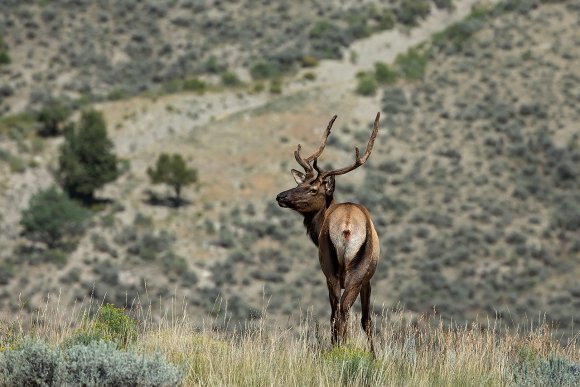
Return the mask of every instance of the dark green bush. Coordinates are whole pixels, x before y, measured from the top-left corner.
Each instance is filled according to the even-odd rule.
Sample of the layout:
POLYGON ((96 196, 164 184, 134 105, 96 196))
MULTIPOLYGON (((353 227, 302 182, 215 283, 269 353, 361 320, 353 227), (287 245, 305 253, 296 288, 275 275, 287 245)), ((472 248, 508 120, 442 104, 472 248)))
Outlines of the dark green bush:
POLYGON ((226 70, 226 66, 219 63, 216 57, 215 56, 211 56, 204 64, 203 70, 206 72, 214 74, 219 74, 225 71, 226 70))
POLYGON ((276 79, 272 79, 270 83, 270 93, 275 94, 281 94, 282 92, 282 80, 279 78, 274 78, 276 79))
POLYGON ((250 73, 253 79, 257 80, 261 80, 268 79, 276 77, 280 75, 280 71, 279 67, 275 64, 266 62, 260 62, 253 65, 250 70, 250 73))
POLYGON ((0 148, 0 160, 5 162, 9 165, 11 172, 18 173, 23 173, 26 169, 26 164, 25 160, 18 156, 13 154, 9 151, 0 148))
POLYGON ((221 226, 218 234, 218 238, 215 242, 217 245, 226 248, 230 248, 234 246, 235 244, 235 240, 234 235, 232 231, 228 226, 223 225, 221 226))
POLYGON ((482 20, 485 14, 474 10, 466 19, 451 25, 441 32, 434 34, 432 40, 433 45, 438 49, 450 54, 463 51, 464 46, 478 30, 480 30, 484 25, 482 20))
POLYGON ((103 235, 95 233, 94 232, 91 236, 91 241, 93 246, 97 251, 107 253, 112 256, 115 256, 116 254, 115 250, 109 245, 107 240, 103 235))
POLYGON ((391 160, 387 160, 379 165, 378 169, 388 174, 398 174, 402 172, 402 169, 399 162, 391 160))
POLYGON ((10 57, 6 51, 0 51, 0 65, 3 65, 11 63, 11 61, 10 57))
POLYGON ((309 37, 313 56, 328 59, 342 59, 342 48, 346 46, 355 38, 337 24, 324 19, 316 22, 312 27, 309 33, 309 37))
POLYGON ((240 86, 242 83, 236 73, 229 71, 224 71, 220 76, 221 82, 224 86, 233 87, 240 86))
POLYGON ((336 30, 337 28, 333 23, 327 20, 318 20, 312 27, 309 33, 309 37, 313 39, 321 39, 326 37, 330 34, 332 30, 336 30))
POLYGON ((54 136, 60 134, 61 125, 71 115, 71 110, 63 100, 55 98, 53 98, 46 102, 38 114, 37 119, 43 125, 40 133, 45 136, 54 136))
POLYGON ((0 35, 0 65, 4 65, 9 64, 11 63, 11 59, 8 53, 7 49, 5 45, 2 37, 0 35))
POLYGON ((230 284, 235 283, 235 269, 233 261, 227 260, 223 262, 218 262, 213 265, 210 270, 211 270, 214 282, 218 287, 225 284, 230 284))
POLYGON ((348 29, 349 35, 352 35, 354 39, 359 39, 367 37, 372 33, 372 28, 369 26, 367 16, 355 13, 351 13, 351 14, 347 16, 348 29))
POLYGON ((124 308, 118 308, 111 304, 105 304, 99 308, 96 314, 92 319, 87 316, 84 316, 81 326, 75 333, 65 344, 70 347, 74 345, 81 344, 85 345, 91 342, 100 341, 110 342, 121 348, 125 348, 137 338, 138 325, 136 320, 127 314, 124 308))
POLYGON ((411 81, 422 80, 427 66, 428 58, 426 54, 417 48, 410 48, 406 53, 397 55, 395 62, 398 69, 398 73, 404 78, 411 81))
POLYGON ((188 265, 186 259, 176 254, 172 251, 167 251, 161 258, 161 263, 166 273, 171 273, 171 272, 179 274, 186 273, 188 269, 188 265))
POLYGON ((359 78, 356 90, 357 93, 364 96, 372 96, 376 94, 377 88, 377 82, 372 74, 364 74, 359 78))
POLYGON ((196 285, 199 281, 199 279, 197 275, 194 271, 187 269, 189 270, 183 271, 181 277, 183 286, 190 287, 196 285))
POLYGON ((153 261, 157 259, 160 254, 169 250, 175 239, 175 236, 164 230, 158 233, 147 230, 138 238, 136 242, 128 247, 127 251, 133 255, 138 256, 142 259, 149 261, 153 261))
POLYGON ((376 10, 371 12, 371 16, 377 23, 377 30, 388 30, 392 29, 395 25, 395 16, 390 9, 384 9, 380 11, 376 10))
POLYGON ((126 226, 119 232, 113 237, 113 241, 117 244, 123 246, 136 241, 138 240, 138 234, 135 228, 134 227, 126 226))
POLYGON ((424 19, 429 15, 430 11, 430 3, 426 0, 406 0, 402 1, 400 6, 396 13, 397 18, 400 23, 410 26, 413 26, 417 24, 419 19, 424 19))
POLYGON ((438 9, 446 9, 450 10, 454 9, 454 7, 453 0, 433 0, 438 9))
POLYGON ((123 88, 115 88, 108 93, 106 99, 112 101, 117 101, 126 98, 130 96, 130 93, 128 92, 123 88))
POLYGON ((58 191, 55 186, 34 195, 30 200, 29 207, 22 212, 21 224, 23 227, 23 235, 33 241, 45 243, 49 249, 53 249, 61 247, 67 248, 71 248, 75 246, 78 239, 84 232, 86 224, 90 216, 89 212, 74 201, 70 199, 64 194, 58 191))
POLYGON ((391 85, 396 83, 398 76, 398 72, 387 65, 383 63, 377 62, 374 66, 374 72, 376 81, 381 84, 391 85))
POLYGON ((302 58, 301 63, 302 67, 314 67, 318 66, 319 62, 318 58, 315 57, 310 55, 306 55, 302 58))
POLYGON ((523 14, 527 14, 530 11, 538 6, 543 0, 507 0, 498 4, 493 11, 497 14, 507 12, 518 12, 523 14))
POLYGON ((432 225, 441 228, 451 228, 453 225, 453 218, 446 214, 442 212, 438 212, 437 210, 425 210, 421 211, 416 211, 410 221, 414 223, 424 223, 432 225))
POLYGON ((8 261, 2 261, 4 262, 0 262, 0 285, 5 285, 9 283, 9 281, 13 278, 16 271, 16 267, 15 266, 12 262, 8 261))
POLYGON ((558 227, 570 231, 580 230, 580 194, 570 194, 568 195, 563 195, 557 202, 552 214, 552 223, 558 227))
POLYGON ((201 93, 205 92, 207 86, 205 82, 196 78, 192 78, 190 79, 184 80, 182 84, 182 89, 185 91, 189 91, 196 92, 201 94, 201 93))

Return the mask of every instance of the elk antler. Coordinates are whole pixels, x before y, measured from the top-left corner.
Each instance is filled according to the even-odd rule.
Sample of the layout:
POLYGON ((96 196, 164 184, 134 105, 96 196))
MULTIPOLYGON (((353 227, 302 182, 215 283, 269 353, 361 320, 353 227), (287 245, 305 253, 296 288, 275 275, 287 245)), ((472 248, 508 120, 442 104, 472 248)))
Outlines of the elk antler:
POLYGON ((300 143, 297 148, 297 149, 294 153, 296 161, 302 166, 307 174, 313 175, 313 168, 309 165, 310 161, 315 160, 320 156, 324 149, 333 124, 337 117, 335 114, 330 121, 321 139, 319 147, 317 151, 310 156, 303 158, 300 155, 301 147, 300 143))
POLYGON ((347 173, 357 168, 366 162, 372 150, 376 136, 377 136, 380 116, 380 112, 378 112, 375 119, 372 132, 366 148, 365 152, 361 158, 360 156, 358 147, 355 147, 355 161, 353 165, 339 169, 328 171, 321 171, 318 167, 316 158, 314 161, 314 168, 318 173, 319 178, 323 179, 329 176, 335 175, 339 175, 347 173))

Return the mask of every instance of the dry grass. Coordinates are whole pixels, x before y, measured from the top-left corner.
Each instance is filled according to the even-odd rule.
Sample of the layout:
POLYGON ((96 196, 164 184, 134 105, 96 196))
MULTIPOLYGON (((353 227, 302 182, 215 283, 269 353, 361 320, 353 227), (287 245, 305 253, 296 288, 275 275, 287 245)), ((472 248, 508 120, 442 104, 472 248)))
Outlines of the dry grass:
MULTIPOLYGON (((155 320, 152 304, 143 309, 135 308, 140 334, 130 349, 146 353, 161 351, 169 361, 180 366, 184 373, 184 385, 237 386, 276 385, 324 386, 331 385, 430 386, 513 385, 515 366, 525 361, 540 361, 556 356, 577 364, 580 360, 580 350, 573 344, 563 347, 553 338, 546 324, 530 325, 511 332, 492 324, 486 330, 476 325, 444 327, 443 322, 432 324, 433 319, 415 318, 402 311, 386 311, 378 318, 375 340, 377 355, 374 360, 367 350, 367 342, 358 325, 358 315, 351 318, 350 341, 341 347, 331 347, 327 325, 310 324, 311 318, 304 318, 302 325, 285 328, 272 327, 267 319, 248 321, 245 326, 227 331, 215 328, 226 323, 223 316, 196 322, 182 312, 186 309, 173 300, 158 307, 163 318, 155 320)), ((10 332, 4 327, 0 331, 6 348, 6 338, 10 336, 16 341, 31 336, 58 346, 70 338, 85 313, 96 310, 98 303, 90 302, 71 310, 60 309, 58 299, 48 301, 30 322, 17 319, 10 332)))

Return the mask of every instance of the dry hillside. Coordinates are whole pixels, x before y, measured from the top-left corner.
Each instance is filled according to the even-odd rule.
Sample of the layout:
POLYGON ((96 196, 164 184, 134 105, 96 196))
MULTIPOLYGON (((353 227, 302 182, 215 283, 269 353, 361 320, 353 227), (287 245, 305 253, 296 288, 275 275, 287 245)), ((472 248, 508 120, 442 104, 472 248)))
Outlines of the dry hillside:
MULTIPOLYGON (((381 131, 369 163, 350 175, 337 178, 337 199, 361 202, 370 209, 381 238, 382 257, 374 282, 372 299, 377 313, 384 307, 403 307, 415 313, 434 313, 460 321, 495 318, 512 325, 543 315, 570 336, 580 305, 579 271, 580 247, 580 104, 580 8, 573 2, 511 1, 480 5, 471 11, 474 1, 454 1, 453 13, 432 6, 430 14, 414 29, 402 24, 347 43, 342 59, 321 59, 317 66, 283 73, 280 93, 261 90, 247 72, 260 54, 232 48, 239 55, 248 55, 248 66, 232 67, 246 84, 235 87, 211 87, 205 92, 150 93, 119 100, 98 102, 92 106, 104 113, 117 154, 123 159, 123 175, 97 194, 108 202, 94 207, 90 227, 76 249, 56 263, 44 248, 32 245, 20 235, 19 217, 32 194, 53 184, 61 138, 38 138, 33 123, 9 114, 2 121, 2 231, 0 307, 4 314, 34 311, 49 294, 67 304, 90 297, 130 305, 175 297, 186 302, 190 314, 202 316, 225 307, 235 320, 251 318, 265 310, 285 323, 309 311, 326 322, 328 313, 326 286, 316 258, 316 251, 306 237, 300 217, 275 205, 275 194, 294 185, 289 170, 296 167, 292 154, 298 142, 312 150, 332 114, 340 115, 321 163, 339 167, 352 161, 354 146, 364 147, 375 112, 382 111, 381 131), (199 172, 199 184, 183 192, 188 204, 178 209, 164 206, 165 187, 151 185, 146 172, 161 152, 182 154, 199 172), (375 62, 384 62, 401 73, 396 81, 379 85, 374 95, 362 96, 355 89, 372 72, 375 62)), ((29 105, 26 82, 4 101, 6 111, 17 112, 29 105)), ((89 79, 69 66, 65 73, 75 80, 101 86, 107 93, 114 89, 95 70, 89 79)), ((166 11, 164 19, 175 21, 187 1, 166 11)), ((161 22, 164 40, 180 25, 161 22)), ((212 8, 216 15, 233 15, 226 5, 212 8)), ((20 59, 17 52, 3 78, 11 75, 20 59)), ((29 5, 29 13, 43 15, 38 5, 29 5)), ((190 69, 175 76, 185 78, 196 70, 190 69)), ((22 14, 9 18, 19 25, 22 14)), ((36 50, 29 62, 37 67, 36 50)), ((200 74, 211 85, 212 75, 200 74)), ((50 45, 59 43, 40 34, 50 45)), ((315 14, 330 17, 327 9, 315 14)), ((187 63, 205 63, 205 57, 187 63)), ((11 54, 13 42, 5 38, 11 54)), ((298 7, 287 12, 307 12, 298 7)))

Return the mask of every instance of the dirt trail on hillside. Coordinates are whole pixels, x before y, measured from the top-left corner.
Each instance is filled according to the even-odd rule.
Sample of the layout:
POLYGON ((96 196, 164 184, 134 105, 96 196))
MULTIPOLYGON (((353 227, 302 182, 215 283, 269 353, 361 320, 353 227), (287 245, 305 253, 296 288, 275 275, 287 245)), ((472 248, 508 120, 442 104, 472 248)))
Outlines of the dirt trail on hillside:
MULTIPOLYGON (((353 63, 348 52, 344 52, 344 60, 322 60, 317 68, 305 70, 297 75, 294 81, 285 84, 281 97, 271 95, 266 92, 256 94, 240 93, 236 91, 229 91, 218 93, 209 93, 205 95, 181 94, 164 97, 156 101, 144 98, 137 98, 126 101, 107 103, 100 105, 107 115, 109 124, 123 121, 123 129, 113 135, 117 150, 123 157, 133 157, 159 148, 159 142, 173 139, 178 140, 213 121, 224 119, 239 112, 248 112, 271 103, 278 98, 284 98, 296 93, 317 89, 331 97, 353 92, 356 86, 356 72, 372 69, 375 62, 392 63, 398 54, 406 52, 410 48, 428 39, 431 35, 464 18, 468 15, 473 5, 482 1, 476 0, 456 0, 454 12, 441 11, 433 7, 430 15, 417 27, 409 31, 391 30, 376 34, 364 39, 354 42, 348 51, 355 52, 358 59, 353 63), (306 70, 316 73, 316 79, 312 81, 303 81, 303 74, 306 70), (135 112, 139 117, 133 120, 125 118, 131 112, 135 112), (196 112, 192 114, 175 115, 175 112, 196 112)), ((359 119, 376 113, 376 104, 371 103, 368 109, 361 110, 359 119)), ((215 138, 219 141, 222 133, 215 133, 215 138)))
MULTIPOLYGON (((405 52, 410 48, 427 40, 435 33, 441 31, 448 26, 465 18, 470 12, 473 5, 482 2, 479 0, 453 1, 455 7, 454 11, 450 12, 433 7, 430 14, 419 26, 408 31, 394 29, 375 34, 367 38, 355 41, 348 50, 357 58, 354 62, 347 51, 342 61, 330 60, 322 61, 316 72, 318 76, 318 83, 341 86, 343 84, 354 85, 357 72, 372 69, 375 62, 393 63, 397 55, 405 52)), ((489 1, 490 5, 498 1, 489 1)))

